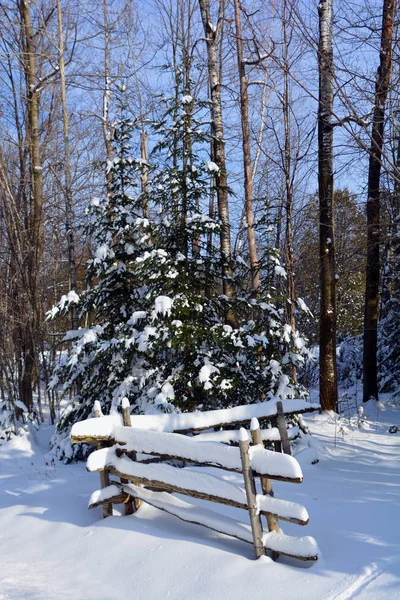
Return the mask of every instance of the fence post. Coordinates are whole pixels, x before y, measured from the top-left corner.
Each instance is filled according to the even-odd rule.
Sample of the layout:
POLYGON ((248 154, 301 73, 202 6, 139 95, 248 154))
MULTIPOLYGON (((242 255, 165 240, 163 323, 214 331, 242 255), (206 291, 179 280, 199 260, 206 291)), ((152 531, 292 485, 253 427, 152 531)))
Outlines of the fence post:
MULTIPOLYGON (((251 431, 252 441, 255 446, 261 444, 264 448, 264 443, 262 437, 259 422, 257 418, 252 418, 250 427, 251 431)), ((267 514, 266 516, 268 531, 274 531, 281 534, 278 518, 271 514, 267 514)), ((263 475, 260 479, 262 491, 264 495, 274 496, 272 485, 272 481, 263 475)), ((272 560, 276 560, 279 556, 279 555, 276 551, 271 551, 272 560)))
MULTIPOLYGON (((254 445, 262 445, 263 448, 264 445, 258 419, 254 418, 251 421, 251 430, 252 440, 254 445)), ((274 496, 271 480, 264 476, 260 477, 261 485, 262 490, 264 495, 274 496)), ((273 531, 280 532, 279 524, 277 517, 271 515, 267 515, 267 522, 269 531, 273 531)))
POLYGON ((291 455, 291 451, 289 437, 288 437, 286 420, 284 415, 283 406, 280 400, 277 404, 277 423, 280 435, 282 446, 283 452, 286 454, 291 455))
MULTIPOLYGON (((110 485, 109 474, 107 470, 102 470, 104 471, 100 471, 100 485, 101 489, 102 489, 110 485)), ((103 518, 113 515, 112 503, 105 503, 102 508, 103 512, 103 518)), ((95 418, 99 418, 104 415, 102 415, 101 406, 99 401, 95 401, 93 410, 93 414, 95 418)), ((108 446, 106 443, 98 442, 97 445, 97 449, 108 446)))
POLYGON ((253 538, 254 547, 256 558, 266 554, 263 544, 263 534, 261 520, 257 510, 255 481, 250 461, 249 452, 249 439, 247 431, 242 427, 240 430, 240 438, 239 443, 241 460, 242 464, 242 469, 244 480, 248 507, 253 538))
MULTIPOLYGON (((127 398, 123 398, 122 403, 122 409, 123 425, 126 426, 131 427, 130 406, 129 400, 127 398)), ((132 497, 130 497, 125 504, 125 515, 131 515, 137 511, 141 504, 141 500, 137 498, 132 499, 132 497)), ((125 454, 132 460, 136 460, 136 452, 132 451, 125 454)), ((129 483, 129 480, 120 477, 121 483, 129 483)))

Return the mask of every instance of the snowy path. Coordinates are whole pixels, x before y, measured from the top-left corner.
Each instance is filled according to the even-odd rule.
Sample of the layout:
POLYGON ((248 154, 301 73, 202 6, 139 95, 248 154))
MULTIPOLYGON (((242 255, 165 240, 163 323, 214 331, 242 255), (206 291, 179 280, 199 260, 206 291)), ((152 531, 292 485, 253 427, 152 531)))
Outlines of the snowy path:
MULTIPOLYGON (((400 409, 389 408, 379 414, 379 423, 371 408, 369 427, 364 431, 349 427, 344 435, 337 431, 337 442, 334 446, 335 426, 327 415, 307 418, 314 433, 320 459, 317 465, 310 465, 310 454, 307 450, 298 455, 304 474, 304 484, 278 483, 274 486, 278 497, 304 504, 310 513, 310 523, 304 528, 284 523, 283 528, 288 535, 311 535, 316 538, 323 554, 323 559, 312 567, 296 566, 289 559, 274 563, 267 558, 255 562, 249 545, 180 521, 149 506, 142 507, 138 515, 100 520, 100 509, 86 510, 87 500, 98 485, 98 474, 87 474, 84 465, 48 465, 47 444, 51 429, 44 427, 36 435, 36 442, 26 435, 0 447, 0 600, 120 600, 124 598, 210 600, 222 599, 335 600, 400 600, 400 434, 388 434, 388 425, 400 423, 400 409)), ((227 515, 243 519, 244 512, 226 507, 218 507, 227 515)), ((237 474, 227 473, 226 480, 238 483, 237 474)), ((203 501, 198 505, 216 509, 203 501)))

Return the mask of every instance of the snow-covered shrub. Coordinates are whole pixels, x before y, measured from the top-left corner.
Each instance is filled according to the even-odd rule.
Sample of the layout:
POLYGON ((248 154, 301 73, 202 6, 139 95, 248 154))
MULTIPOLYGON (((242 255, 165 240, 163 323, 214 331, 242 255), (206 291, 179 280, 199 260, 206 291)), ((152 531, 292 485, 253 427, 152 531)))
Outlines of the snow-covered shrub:
POLYGON ((5 400, 0 402, 0 442, 10 440, 11 435, 15 433, 15 423, 16 421, 15 410, 11 403, 5 400))
POLYGON ((380 391, 384 392, 395 392, 395 397, 400 396, 400 301, 396 298, 392 298, 386 303, 383 317, 379 324, 379 344, 378 348, 379 374, 380 391))
POLYGON ((363 358, 363 340, 362 335, 350 338, 343 341, 340 345, 337 364, 338 372, 338 380, 347 388, 352 386, 360 382, 362 378, 363 358))

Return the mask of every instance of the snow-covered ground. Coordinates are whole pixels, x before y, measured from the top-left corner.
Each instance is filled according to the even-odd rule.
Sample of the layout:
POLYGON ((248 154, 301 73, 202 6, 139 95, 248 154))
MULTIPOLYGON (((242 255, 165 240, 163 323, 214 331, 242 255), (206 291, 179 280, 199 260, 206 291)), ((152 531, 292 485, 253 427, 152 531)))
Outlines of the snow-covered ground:
MULTIPOLYGON (((34 434, 23 434, 0 447, 0 600, 7 600, 82 600, 163 599, 242 600, 246 598, 288 600, 383 600, 400 599, 400 433, 388 433, 389 425, 400 424, 400 409, 387 403, 384 411, 371 404, 366 407, 368 419, 360 430, 355 421, 335 423, 331 415, 316 415, 305 418, 313 432, 313 447, 296 455, 304 472, 304 481, 301 485, 275 482, 274 487, 277 497, 305 504, 310 515, 310 522, 305 528, 282 522, 284 532, 291 535, 311 535, 317 539, 323 558, 312 566, 282 558, 276 563, 265 557, 255 561, 250 545, 181 521, 144 504, 136 515, 101 519, 101 509, 87 510, 88 498, 98 486, 98 474, 86 472, 84 464, 65 465, 52 462, 47 450, 52 428, 44 425, 34 434), (316 450, 319 456, 319 464, 310 464, 316 450)), ((245 511, 197 501, 201 505, 244 520, 245 511)), ((226 480, 241 484, 240 477, 232 473, 225 473, 226 480)))

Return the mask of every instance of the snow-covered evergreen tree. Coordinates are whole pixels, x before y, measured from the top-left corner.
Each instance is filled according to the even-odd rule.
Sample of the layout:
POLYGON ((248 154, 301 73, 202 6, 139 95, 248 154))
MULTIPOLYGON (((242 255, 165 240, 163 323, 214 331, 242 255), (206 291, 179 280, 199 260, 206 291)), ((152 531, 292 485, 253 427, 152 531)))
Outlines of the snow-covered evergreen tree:
MULTIPOLYGON (((143 304, 143 283, 138 281, 134 266, 137 256, 150 247, 149 222, 143 215, 143 203, 139 186, 142 161, 131 157, 130 142, 132 127, 130 120, 122 106, 120 120, 115 124, 114 145, 115 158, 107 164, 107 172, 111 174, 106 197, 102 199, 94 198, 88 211, 91 216, 91 234, 95 253, 87 264, 87 290, 79 297, 74 291, 64 296, 51 312, 51 316, 68 311, 73 303, 77 304, 82 322, 90 322, 89 326, 67 333, 65 340, 71 342, 71 348, 62 358, 52 381, 53 386, 62 384, 63 391, 80 390, 61 416, 53 442, 62 457, 72 458, 72 450, 65 437, 71 424, 90 415, 94 400, 99 400, 104 408, 109 409, 112 403, 116 405, 123 392, 123 383, 130 374, 132 362, 136 362, 135 349, 126 341, 130 336, 130 321, 132 314, 143 304)), ((74 448, 74 453, 80 449, 74 448)))
POLYGON ((54 441, 60 455, 68 459, 74 456, 65 436, 71 423, 89 417, 94 400, 99 400, 104 411, 116 410, 121 399, 128 398, 135 413, 204 410, 262 401, 276 395, 283 397, 298 395, 304 391, 290 381, 289 366, 303 362, 306 351, 304 340, 285 323, 283 310, 274 306, 268 285, 271 273, 285 275, 274 253, 261 265, 264 284, 256 298, 246 292, 245 286, 248 270, 243 259, 234 265, 237 292, 232 299, 221 294, 221 254, 219 248, 210 243, 210 232, 219 232, 220 222, 208 214, 211 190, 209 180, 217 165, 208 160, 209 141, 205 126, 195 118, 203 106, 186 93, 177 105, 168 99, 164 119, 153 128, 158 137, 150 161, 152 168, 147 194, 150 210, 149 219, 142 216, 143 198, 136 186, 142 162, 129 157, 129 120, 123 117, 115 128, 115 159, 107 166, 112 176, 107 200, 92 202, 95 254, 88 264, 88 281, 91 287, 79 298, 75 295, 63 298, 52 314, 63 310, 72 302, 79 302, 80 315, 90 319, 92 326, 66 334, 73 346, 56 372, 54 384, 63 383, 65 391, 79 380, 80 393, 61 418, 54 441), (234 328, 224 321, 229 308, 237 316, 238 326, 234 328))

